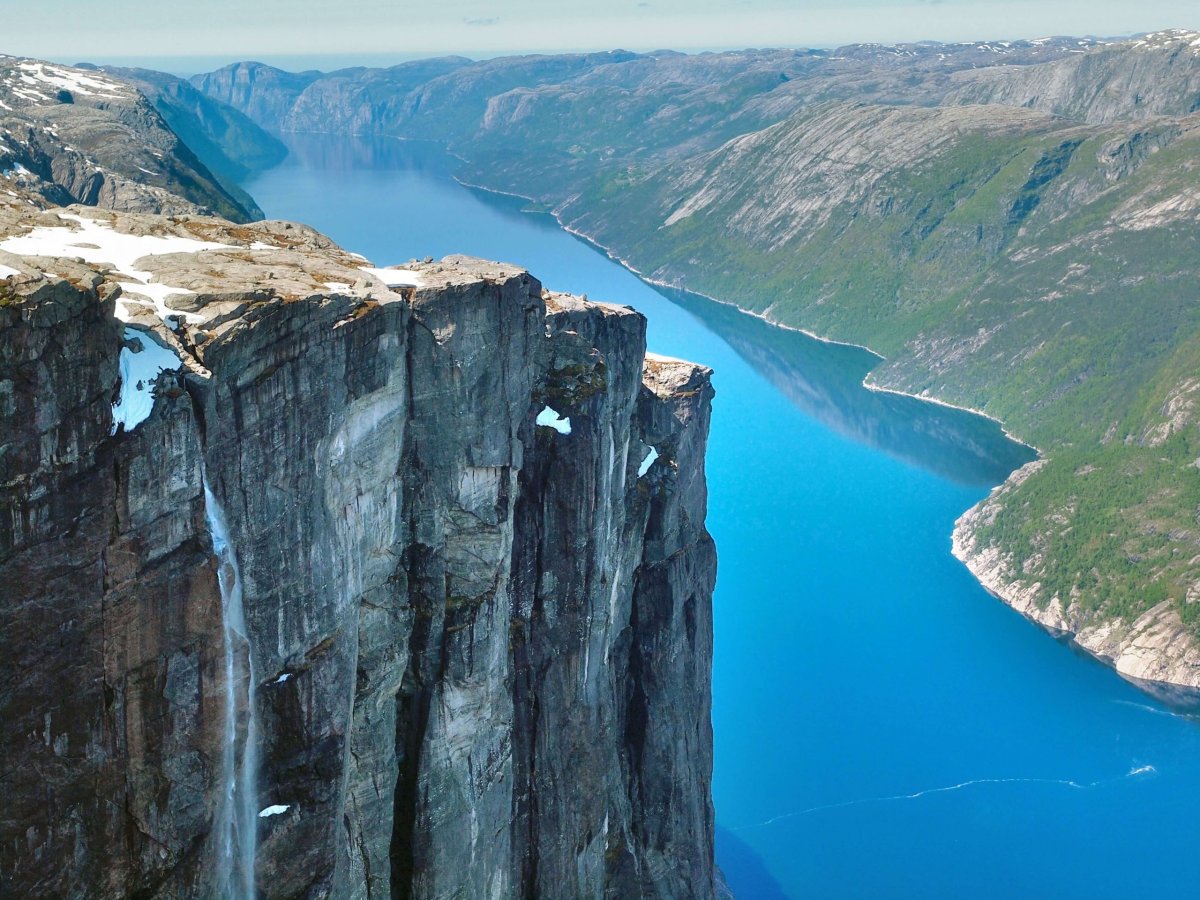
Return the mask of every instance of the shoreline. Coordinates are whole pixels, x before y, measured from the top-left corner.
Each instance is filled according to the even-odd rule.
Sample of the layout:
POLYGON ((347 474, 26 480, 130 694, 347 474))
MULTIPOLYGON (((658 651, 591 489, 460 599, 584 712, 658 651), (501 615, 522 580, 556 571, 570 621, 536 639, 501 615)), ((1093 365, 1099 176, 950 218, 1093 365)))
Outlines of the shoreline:
MULTIPOLYGON (((1089 646, 1088 628, 1078 632, 1059 627, 1033 610, 1018 606, 1012 597, 1006 595, 1003 585, 988 579, 985 570, 979 567, 976 561, 979 557, 965 551, 962 556, 957 545, 952 551, 952 555, 963 564, 989 596, 1011 609, 1054 639, 1069 646, 1099 664, 1113 671, 1124 680, 1167 705, 1194 714, 1200 710, 1200 676, 1191 681, 1178 681, 1140 677, 1119 667, 1120 657, 1115 658, 1089 646), (1189 697, 1172 699, 1168 696, 1172 692, 1187 693, 1189 697)), ((1096 631, 1109 623, 1103 623, 1096 631)))
MULTIPOLYGON (((776 321, 764 313, 746 309, 734 303, 688 288, 657 279, 644 273, 628 261, 590 236, 564 223, 556 211, 543 212, 527 211, 531 214, 547 215, 553 218, 561 229, 599 251, 646 283, 654 286, 687 293, 713 303, 732 308, 745 315, 753 317, 773 327, 800 334, 825 344, 859 349, 870 354, 879 361, 876 365, 886 362, 887 358, 867 345, 825 337, 804 328, 776 321)), ((897 395, 982 417, 997 424, 1006 438, 1035 452, 1040 460, 1044 456, 1042 449, 1014 435, 999 418, 979 409, 954 403, 932 396, 917 394, 876 384, 871 381, 871 372, 867 372, 861 383, 862 387, 873 392, 897 395)), ((456 176, 452 176, 457 183, 467 188, 501 196, 523 200, 533 203, 539 202, 527 196, 467 182, 456 176)))
POLYGON ((1016 436, 1008 430, 1003 421, 997 417, 975 408, 955 404, 935 397, 908 392, 875 384, 870 381, 870 372, 863 379, 862 386, 866 389, 874 392, 891 394, 910 398, 948 408, 973 414, 989 420, 997 424, 1006 438, 1011 441, 1034 451, 1039 459, 1046 459, 1040 448, 1016 436))
POLYGON ((1055 638, 1108 667, 1125 680, 1168 705, 1194 712, 1200 705, 1200 648, 1167 599, 1128 623, 1115 618, 1084 621, 1086 613, 1072 602, 1065 609, 1057 595, 1042 603, 1040 582, 1026 583, 1014 574, 1012 560, 994 546, 980 547, 973 528, 975 521, 993 514, 1000 496, 1046 463, 1043 458, 1024 465, 956 520, 951 537, 951 554, 962 563, 988 594, 1055 638))
MULTIPOLYGON (((864 389, 901 396, 976 415, 997 423, 1006 438, 1032 450, 1038 458, 1013 472, 955 521, 951 536, 951 553, 989 594, 1057 640, 1063 642, 1115 672, 1121 678, 1168 706, 1200 709, 1200 648, 1165 601, 1130 623, 1109 620, 1087 625, 1071 622, 1074 605, 1063 612, 1056 598, 1043 610, 1035 601, 1040 584, 1020 589, 1017 579, 1006 585, 1000 577, 999 552, 991 548, 979 552, 971 525, 991 501, 1048 461, 1041 449, 1013 435, 1000 419, 981 410, 872 383, 870 371, 862 379, 864 389), (980 562, 989 553, 996 558, 991 570, 980 562), (1184 693, 1184 700, 1169 698, 1172 691, 1184 693)), ((597 240, 563 222, 556 209, 540 213, 551 216, 561 229, 599 251, 649 285, 687 293, 732 308, 775 327, 802 334, 823 343, 860 349, 885 362, 887 358, 865 345, 825 338, 805 329, 776 322, 765 314, 744 309, 736 304, 648 276, 597 240)), ((466 188, 534 203, 539 202, 525 195, 473 184, 453 174, 452 179, 466 188)))

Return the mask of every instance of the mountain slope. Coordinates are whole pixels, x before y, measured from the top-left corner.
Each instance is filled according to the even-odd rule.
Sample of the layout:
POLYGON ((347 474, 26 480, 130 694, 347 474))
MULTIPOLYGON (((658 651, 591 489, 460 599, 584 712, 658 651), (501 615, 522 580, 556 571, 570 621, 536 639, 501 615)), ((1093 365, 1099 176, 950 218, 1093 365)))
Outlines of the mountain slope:
MULTIPOLYGON (((750 51, 720 54, 630 54, 595 60, 576 73, 563 61, 467 64, 386 98, 376 74, 338 75, 338 120, 381 134, 444 140, 464 160, 464 180, 532 198, 642 272, 821 334, 868 345, 888 357, 868 378, 876 384, 986 410, 1043 451, 1047 461, 1010 482, 982 515, 963 519, 956 546, 986 583, 1034 618, 1067 630, 1128 674, 1200 686, 1195 650, 1200 619, 1200 530, 1196 525, 1200 420, 1195 373, 1200 362, 1200 245, 1200 34, 1174 31, 1114 42, 1068 39, 952 45, 854 46, 831 51, 750 51)), ((267 109, 277 127, 304 131, 316 122, 308 102, 326 79, 310 73, 303 84, 261 70, 243 108, 267 109)), ((196 81, 230 100, 228 70, 196 81)))
POLYGON ((992 548, 1005 562, 985 580, 998 592, 1022 594, 1026 612, 1061 606, 1051 624, 1084 636, 1104 630, 1103 654, 1134 676, 1196 684, 1199 676, 1193 640, 1180 637, 1195 628, 1200 482, 1193 464, 1199 454, 1196 370, 1200 362, 1200 230, 1200 120, 1196 116, 1131 125, 1081 126, 1022 110, 982 107, 924 110, 836 105, 812 111, 677 168, 668 167, 618 196, 586 191, 559 207, 560 216, 660 279, 682 283, 782 321, 881 350, 889 359, 870 376, 873 383, 988 411, 1043 450, 1049 461, 994 500, 988 516, 967 519, 959 548, 971 556, 992 548), (1132 622, 1153 607, 1158 613, 1137 630, 1114 624, 1132 622), (1139 657, 1126 659, 1126 640, 1139 644, 1139 657))
POLYGON ((239 181, 254 172, 265 170, 281 162, 288 152, 283 144, 237 110, 201 94, 186 80, 150 70, 105 67, 102 71, 133 85, 152 102, 167 124, 210 170, 223 188, 245 208, 261 219, 262 213, 253 200, 239 185, 239 181))
POLYGON ((0 57, 0 171, 51 204, 64 205, 75 202, 118 210, 166 213, 207 210, 242 223, 262 215, 253 203, 243 203, 230 194, 163 119, 148 100, 130 84, 98 72, 14 57, 0 57))

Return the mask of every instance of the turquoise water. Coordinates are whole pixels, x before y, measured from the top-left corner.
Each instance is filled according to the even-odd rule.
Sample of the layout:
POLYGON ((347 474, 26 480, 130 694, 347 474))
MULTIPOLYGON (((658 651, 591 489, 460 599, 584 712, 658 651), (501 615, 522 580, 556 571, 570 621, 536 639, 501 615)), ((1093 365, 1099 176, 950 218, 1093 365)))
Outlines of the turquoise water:
POLYGON ((691 297, 668 298, 542 216, 524 214, 518 202, 467 190, 451 180, 448 160, 430 148, 390 142, 313 137, 297 140, 290 160, 246 185, 270 216, 305 221, 380 265, 462 252, 519 263, 551 287, 635 306, 648 317, 651 349, 713 365, 717 390, 708 463, 710 522, 720 559, 715 609, 714 725, 718 858, 739 897, 918 897, 1185 896, 1197 892, 1193 853, 1200 840, 1200 730, 1091 660, 1058 643, 988 596, 948 551, 953 520, 1026 455, 987 422, 900 398, 885 399, 857 387, 871 360, 863 351, 822 344, 691 297))

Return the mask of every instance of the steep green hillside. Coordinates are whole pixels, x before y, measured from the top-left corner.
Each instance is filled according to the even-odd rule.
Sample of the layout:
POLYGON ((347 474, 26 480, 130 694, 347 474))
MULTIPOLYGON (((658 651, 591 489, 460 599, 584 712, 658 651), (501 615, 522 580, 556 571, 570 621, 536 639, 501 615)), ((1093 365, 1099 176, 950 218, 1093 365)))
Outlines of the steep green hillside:
MULTIPOLYGON (((206 91, 300 131, 313 125, 313 97, 338 96, 338 118, 383 134, 443 140, 464 159, 463 180, 531 197, 641 271, 823 335, 868 345, 888 358, 868 377, 877 384, 985 410, 1041 449, 1049 462, 1015 480, 971 524, 975 558, 993 550, 1001 560, 991 585, 1007 597, 1033 597, 1032 616, 1058 603, 1063 627, 1079 633, 1165 609, 1199 635, 1200 569, 1200 287, 1200 35, 1171 31, 1128 42, 1053 41, 681 55, 665 54, 465 62, 381 101, 382 73, 313 77, 236 98, 249 79, 275 86, 287 80, 268 71, 223 70, 198 82, 206 91)), ((1160 676, 1200 684, 1200 670, 1160 676)))

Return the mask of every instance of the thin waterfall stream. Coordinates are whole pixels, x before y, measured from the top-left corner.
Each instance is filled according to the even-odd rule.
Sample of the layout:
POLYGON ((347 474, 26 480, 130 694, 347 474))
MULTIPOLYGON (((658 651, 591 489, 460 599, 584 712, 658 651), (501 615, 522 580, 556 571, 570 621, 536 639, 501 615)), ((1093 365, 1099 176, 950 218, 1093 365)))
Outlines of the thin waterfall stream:
POLYGON ((218 562, 218 578, 222 604, 226 713, 222 760, 222 796, 218 813, 219 849, 217 860, 217 885, 222 897, 252 900, 255 896, 255 861, 257 837, 256 798, 258 724, 255 708, 254 687, 256 683, 253 660, 248 640, 240 570, 223 510, 212 490, 206 470, 202 465, 202 477, 207 521, 218 562))

